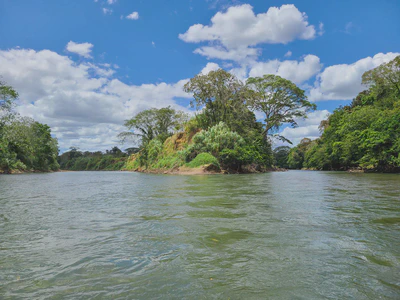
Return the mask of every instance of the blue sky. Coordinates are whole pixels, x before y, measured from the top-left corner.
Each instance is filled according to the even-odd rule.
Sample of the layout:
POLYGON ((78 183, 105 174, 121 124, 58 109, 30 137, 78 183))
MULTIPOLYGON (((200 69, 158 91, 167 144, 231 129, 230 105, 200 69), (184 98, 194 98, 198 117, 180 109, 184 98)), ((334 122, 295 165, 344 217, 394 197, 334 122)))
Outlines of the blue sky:
POLYGON ((316 102, 318 110, 305 121, 299 121, 300 127, 295 129, 282 127, 282 132, 296 143, 304 136, 314 138, 318 136, 318 124, 327 114, 340 105, 346 104, 363 88, 360 82, 362 73, 394 58, 400 51, 400 0, 374 1, 283 1, 167 0, 130 1, 126 0, 74 0, 44 1, 0 0, 0 76, 20 93, 18 111, 23 115, 51 125, 63 151, 73 145, 85 150, 104 150, 118 144, 116 134, 123 130, 123 121, 143 109, 170 105, 187 111, 190 97, 182 91, 183 84, 194 75, 221 67, 233 73, 243 80, 250 76, 260 76, 266 73, 274 73, 291 80, 307 91, 310 100, 316 102))

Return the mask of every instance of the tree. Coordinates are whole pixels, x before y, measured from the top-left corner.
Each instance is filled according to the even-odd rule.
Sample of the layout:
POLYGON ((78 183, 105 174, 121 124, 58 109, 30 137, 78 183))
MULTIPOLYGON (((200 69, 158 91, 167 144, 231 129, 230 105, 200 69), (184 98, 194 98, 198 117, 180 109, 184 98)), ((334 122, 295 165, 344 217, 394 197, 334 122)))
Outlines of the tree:
POLYGON ((190 104, 198 110, 202 109, 202 113, 198 117, 198 121, 203 129, 209 128, 223 122, 232 130, 241 134, 246 133, 248 128, 256 128, 258 124, 254 115, 247 107, 248 89, 244 84, 233 75, 221 69, 216 71, 212 71, 205 75, 200 74, 191 79, 184 87, 184 91, 188 93, 192 93, 194 99, 190 104))
POLYGON ((0 111, 10 111, 12 107, 13 103, 18 97, 18 93, 10 86, 6 85, 6 83, 1 81, 0 82, 0 111))
POLYGON ((378 97, 383 95, 385 93, 393 93, 397 99, 400 97, 400 55, 391 61, 383 64, 369 71, 365 72, 362 76, 362 83, 366 85, 376 92, 378 97))
POLYGON ((132 119, 126 120, 124 124, 129 131, 120 133, 118 136, 123 142, 128 138, 133 137, 139 137, 142 145, 147 145, 153 138, 159 138, 162 142, 176 131, 182 128, 184 123, 187 119, 187 115, 181 111, 177 111, 168 106, 169 107, 158 109, 154 108, 146 110, 140 112, 134 117, 132 119))
POLYGON ((282 168, 287 168, 289 167, 288 162, 288 156, 291 148, 287 146, 279 146, 273 150, 274 158, 274 162, 275 166, 282 168))
POLYGON ((302 169, 305 156, 306 152, 312 144, 312 143, 311 139, 307 138, 303 138, 298 145, 290 150, 287 161, 290 169, 302 169))
MULTIPOLYGON (((254 110, 263 112, 265 115, 265 125, 263 134, 266 136, 275 132, 285 123, 289 123, 293 128, 298 126, 296 119, 301 118, 306 118, 307 113, 316 109, 316 105, 308 101, 304 91, 288 80, 276 75, 264 75, 263 77, 249 78, 245 84, 252 90, 250 102, 250 105, 254 110)), ((281 136, 277 135, 277 137, 291 143, 289 140, 281 136)))
POLYGON ((321 137, 302 150, 300 145, 292 149, 289 162, 295 167, 302 167, 320 169, 346 170, 350 168, 361 168, 365 170, 392 172, 400 171, 400 55, 393 60, 364 73, 361 81, 368 86, 367 90, 361 92, 355 97, 350 105, 336 108, 326 121, 321 122, 320 129, 322 133, 321 137), (301 162, 303 150, 305 150, 304 159, 301 162))
POLYGON ((1 81, 0 82, 0 142, 1 140, 3 135, 2 130, 6 123, 10 121, 13 115, 12 110, 13 104, 14 106, 14 102, 18 97, 18 93, 10 86, 6 85, 6 83, 1 81))

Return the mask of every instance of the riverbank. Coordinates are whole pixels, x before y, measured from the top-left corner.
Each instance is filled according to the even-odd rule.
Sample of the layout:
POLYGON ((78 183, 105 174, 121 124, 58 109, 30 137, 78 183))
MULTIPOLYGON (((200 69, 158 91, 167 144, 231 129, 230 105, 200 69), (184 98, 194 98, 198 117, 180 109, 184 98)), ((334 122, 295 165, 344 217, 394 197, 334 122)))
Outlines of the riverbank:
POLYGON ((154 174, 180 175, 213 175, 236 174, 251 174, 271 172, 283 172, 288 170, 286 169, 270 167, 272 168, 261 168, 260 166, 252 165, 243 166, 240 171, 236 170, 232 170, 222 169, 215 165, 212 164, 202 165, 203 166, 193 168, 185 166, 178 167, 170 169, 152 169, 138 168, 133 170, 123 169, 120 171, 126 171, 143 173, 154 174))
POLYGON ((33 170, 22 170, 18 169, 6 170, 0 169, 0 174, 8 175, 23 174, 40 173, 49 173, 60 172, 61 170, 54 171, 50 170, 49 171, 33 170))
POLYGON ((291 169, 288 170, 294 170, 313 171, 323 171, 321 172, 328 171, 342 172, 355 173, 372 173, 385 174, 383 173, 392 174, 399 174, 400 172, 400 168, 379 168, 369 169, 358 167, 356 168, 338 169, 324 170, 320 170, 315 168, 311 168, 291 169))

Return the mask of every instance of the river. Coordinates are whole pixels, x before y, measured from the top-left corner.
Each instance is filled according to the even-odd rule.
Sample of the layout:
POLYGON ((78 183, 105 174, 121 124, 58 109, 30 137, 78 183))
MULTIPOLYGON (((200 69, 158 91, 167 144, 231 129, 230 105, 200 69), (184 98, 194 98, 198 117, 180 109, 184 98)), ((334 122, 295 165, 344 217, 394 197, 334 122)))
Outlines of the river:
POLYGON ((342 172, 289 171, 247 175, 182 176, 156 175, 126 172, 66 172, 43 174, 0 175, 0 299, 353 299, 400 299, 400 175, 378 174, 353 174, 342 172))

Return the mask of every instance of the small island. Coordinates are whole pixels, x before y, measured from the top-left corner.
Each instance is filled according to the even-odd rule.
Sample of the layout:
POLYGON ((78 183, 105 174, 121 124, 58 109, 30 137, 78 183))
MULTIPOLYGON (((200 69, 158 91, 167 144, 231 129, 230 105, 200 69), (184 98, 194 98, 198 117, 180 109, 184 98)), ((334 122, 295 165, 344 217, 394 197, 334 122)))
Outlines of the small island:
POLYGON ((124 124, 128 130, 119 134, 121 142, 134 142, 137 146, 122 152, 118 147, 102 152, 80 152, 76 147, 58 156, 57 140, 51 137, 50 127, 26 117, 22 117, 13 111, 13 101, 19 96, 11 86, 1 83, 1 102, 2 116, 0 125, 0 169, 2 173, 16 173, 29 171, 86 170, 121 170, 168 174, 214 174, 259 173, 273 170, 292 169, 325 170, 346 170, 360 172, 400 172, 400 55, 393 60, 363 74, 362 81, 368 88, 357 96, 350 105, 339 107, 320 124, 321 137, 315 140, 305 138, 295 147, 282 146, 273 148, 273 142, 278 140, 292 144, 291 141, 278 133, 282 125, 298 126, 296 120, 307 117, 307 113, 316 109, 316 105, 308 101, 304 91, 288 80, 276 75, 266 75, 262 77, 250 78, 244 83, 233 75, 221 69, 195 76, 184 87, 184 91, 194 95, 190 106, 198 110, 190 114, 168 107, 143 110, 124 124), (261 120, 257 120, 255 112, 263 116, 261 120))

